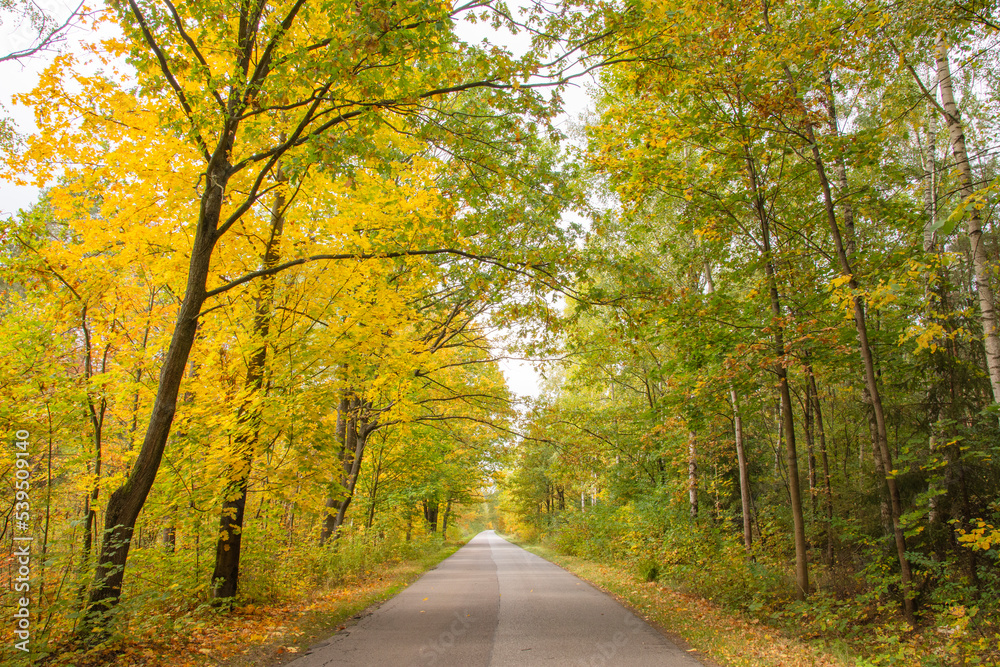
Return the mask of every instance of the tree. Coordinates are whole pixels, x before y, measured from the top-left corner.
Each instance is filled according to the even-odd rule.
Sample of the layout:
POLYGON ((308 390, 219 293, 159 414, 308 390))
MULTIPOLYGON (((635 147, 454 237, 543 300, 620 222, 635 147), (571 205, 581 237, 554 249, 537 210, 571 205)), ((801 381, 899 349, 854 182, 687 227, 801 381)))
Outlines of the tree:
MULTIPOLYGON (((942 26, 967 40, 992 12, 908 3, 888 26, 884 7, 859 9, 830 3, 809 7, 757 2, 714 7, 710 16, 696 7, 665 5, 594 8, 572 31, 592 30, 591 53, 627 52, 629 57, 602 71, 601 99, 587 126, 589 181, 606 199, 595 214, 586 249, 592 262, 576 287, 588 303, 574 304, 564 321, 569 378, 556 391, 556 401, 609 395, 630 404, 628 435, 604 420, 576 419, 596 434, 606 457, 599 466, 609 514, 624 522, 630 512, 670 525, 697 503, 702 522, 707 500, 714 500, 714 514, 699 534, 705 542, 732 531, 725 517, 742 514, 743 549, 751 543, 754 517, 760 534, 752 553, 757 563, 790 557, 772 539, 794 547, 799 596, 808 592, 806 564, 843 568, 861 550, 886 565, 877 595, 895 600, 910 626, 920 622, 919 594, 930 570, 979 582, 982 561, 953 549, 954 534, 939 528, 944 496, 958 526, 976 513, 960 451, 941 452, 940 439, 971 438, 977 451, 993 428, 983 417, 991 363, 974 339, 984 322, 971 239, 954 240, 947 252, 932 258, 923 251, 923 236, 942 243, 969 206, 992 212, 994 164, 987 157, 996 126, 986 113, 974 120, 983 166, 974 192, 955 198, 962 185, 927 150, 942 143, 925 129, 928 86, 907 64, 910 54, 927 54, 942 26), (729 439, 742 440, 743 461, 725 462, 710 453, 726 418, 729 439), (662 506, 647 505, 615 484, 631 477, 649 499, 669 488, 662 506), (635 433, 662 446, 654 457, 639 456, 634 448, 635 433), (803 434, 809 469, 799 473, 797 447, 803 434), (960 208, 947 224, 935 213, 954 203, 960 208), (697 448, 697 474, 689 468, 691 444, 697 448), (810 555, 825 543, 823 563, 810 555), (908 448, 929 438, 930 447, 908 448)), ((650 558, 670 559, 687 537, 666 532, 659 550, 596 517, 553 520, 558 541, 619 539, 650 558)), ((989 79, 995 51, 992 37, 968 49, 962 89, 973 109, 987 92, 967 82, 989 79)), ((547 463, 526 457, 511 481, 540 479, 547 463)))
MULTIPOLYGON (((450 32, 451 10, 428 2, 357 7, 333 2, 318 6, 299 1, 270 4, 242 3, 236 10, 209 2, 186 6, 130 0, 113 6, 128 41, 118 47, 131 56, 139 88, 150 92, 148 111, 120 98, 149 124, 131 126, 155 138, 146 153, 173 145, 175 172, 167 186, 200 184, 197 200, 174 189, 121 194, 119 215, 150 205, 149 193, 165 203, 176 202, 169 215, 189 219, 190 249, 181 277, 176 323, 160 368, 157 390, 142 445, 124 483, 109 496, 100 556, 90 597, 91 606, 84 634, 99 627, 96 614, 114 607, 119 595, 134 525, 155 480, 173 421, 181 383, 205 308, 242 284, 310 262, 448 254, 476 260, 476 254, 413 234, 383 237, 344 249, 324 236, 299 245, 294 257, 274 266, 217 278, 216 251, 229 252, 233 235, 255 210, 275 189, 268 181, 281 163, 292 189, 305 187, 314 171, 330 170, 348 175, 372 155, 363 149, 381 127, 394 128, 403 134, 449 116, 448 99, 480 90, 498 91, 487 99, 493 104, 509 103, 523 112, 542 110, 525 86, 518 94, 501 93, 514 87, 510 80, 526 77, 537 64, 492 60, 455 42, 450 32), (332 25, 324 18, 331 15, 351 16, 349 23, 332 25), (218 61, 211 54, 230 53, 230 59, 218 61)), ((57 122, 45 130, 50 137, 71 130, 57 122)), ((128 128, 114 132, 131 143, 128 128)), ((476 141, 475 136, 461 135, 459 144, 476 141)), ((43 162, 49 157, 35 151, 29 155, 43 162)), ((108 123, 110 119, 93 118, 95 124, 108 123)))

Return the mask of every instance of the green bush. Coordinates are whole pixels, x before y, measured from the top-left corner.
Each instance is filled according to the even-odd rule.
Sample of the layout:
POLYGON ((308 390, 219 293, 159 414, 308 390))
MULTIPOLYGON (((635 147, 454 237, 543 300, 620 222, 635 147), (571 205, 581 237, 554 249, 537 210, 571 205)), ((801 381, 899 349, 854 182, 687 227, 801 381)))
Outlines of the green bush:
POLYGON ((657 580, 660 574, 660 565, 655 560, 647 559, 640 562, 638 568, 640 578, 644 581, 649 582, 653 582, 657 580))

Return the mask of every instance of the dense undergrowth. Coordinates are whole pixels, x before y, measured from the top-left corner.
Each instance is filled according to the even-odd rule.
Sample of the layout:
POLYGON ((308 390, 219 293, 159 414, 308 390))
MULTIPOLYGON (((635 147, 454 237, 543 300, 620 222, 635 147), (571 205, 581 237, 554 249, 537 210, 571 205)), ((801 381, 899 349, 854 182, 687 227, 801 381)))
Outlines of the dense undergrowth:
POLYGON ((246 565, 241 578, 241 593, 230 608, 211 605, 207 586, 185 585, 185 575, 197 581, 197 570, 205 566, 189 554, 168 553, 158 546, 133 551, 136 576, 124 594, 119 609, 110 620, 111 633, 108 640, 94 647, 83 647, 72 637, 80 614, 80 603, 71 586, 52 595, 42 608, 36 625, 43 630, 30 642, 35 651, 25 656, 6 654, 4 665, 149 666, 218 664, 243 665, 270 665, 276 657, 301 651, 320 638, 336 631, 339 623, 372 604, 395 594, 400 588, 457 549, 457 544, 433 536, 387 539, 364 533, 346 534, 334 544, 320 549, 314 543, 289 545, 277 550, 254 549, 246 551, 246 565))
MULTIPOLYGON (((975 594, 974 587, 959 577, 936 581, 919 600, 917 628, 911 628, 902 620, 891 556, 886 545, 872 544, 843 556, 831 566, 815 566, 816 590, 804 601, 795 601, 791 556, 777 548, 757 548, 749 558, 742 545, 721 530, 677 517, 672 522, 651 507, 596 505, 584 512, 568 511, 556 516, 545 530, 522 524, 520 534, 529 541, 539 541, 559 553, 629 572, 633 585, 614 592, 627 594, 640 582, 655 582, 675 593, 699 597, 735 615, 773 628, 792 637, 821 644, 830 653, 856 665, 909 665, 934 666, 1000 664, 1000 629, 997 597, 975 594)), ((991 580, 985 590, 997 590, 997 554, 993 550, 984 556, 993 559, 991 567, 980 567, 979 577, 991 580)), ((949 571, 945 563, 927 564, 918 571, 926 582, 949 571)))

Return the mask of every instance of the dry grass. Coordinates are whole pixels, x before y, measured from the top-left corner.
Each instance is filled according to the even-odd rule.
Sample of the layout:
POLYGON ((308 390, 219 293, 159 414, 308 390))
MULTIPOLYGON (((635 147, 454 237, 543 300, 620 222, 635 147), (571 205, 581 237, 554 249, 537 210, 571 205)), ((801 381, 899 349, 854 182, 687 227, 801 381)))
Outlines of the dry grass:
POLYGON ((228 667, 270 667, 286 663, 302 654, 312 645, 346 627, 366 608, 390 598, 433 566, 454 552, 459 546, 450 544, 421 558, 388 564, 363 576, 352 578, 333 590, 322 591, 293 602, 273 605, 239 605, 228 613, 206 609, 185 620, 184 629, 156 633, 155 629, 100 650, 56 650, 45 664, 53 666, 97 667, 196 667, 224 665, 228 667))
POLYGON ((546 547, 530 546, 529 550, 555 563, 613 595, 648 621, 662 630, 684 648, 707 664, 728 667, 845 667, 853 663, 830 653, 822 647, 784 634, 780 631, 763 625, 755 619, 748 619, 723 609, 700 597, 675 591, 661 584, 641 581, 634 571, 625 568, 608 566, 560 554, 546 547))

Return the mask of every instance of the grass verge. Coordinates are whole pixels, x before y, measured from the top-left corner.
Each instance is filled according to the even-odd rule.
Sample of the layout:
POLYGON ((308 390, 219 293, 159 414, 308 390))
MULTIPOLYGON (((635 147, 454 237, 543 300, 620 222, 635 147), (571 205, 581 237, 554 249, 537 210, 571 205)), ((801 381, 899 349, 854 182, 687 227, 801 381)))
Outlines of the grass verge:
POLYGON ((614 596, 706 664, 727 667, 840 667, 852 664, 844 657, 833 654, 828 647, 789 636, 781 631, 717 606, 703 598, 678 592, 656 582, 644 582, 632 568, 605 565, 562 554, 546 546, 521 544, 524 548, 556 564, 614 596))
POLYGON ((462 546, 463 542, 450 542, 414 558, 385 564, 376 570, 349 578, 333 589, 318 592, 295 601, 278 604, 242 604, 225 613, 207 607, 188 622, 183 632, 164 632, 162 640, 124 641, 101 651, 76 651, 64 653, 45 663, 52 666, 97 667, 201 667, 207 666, 244 667, 275 667, 292 661, 314 644, 353 623, 365 609, 389 599, 462 546))

